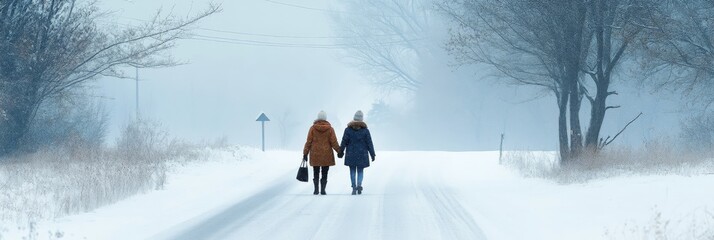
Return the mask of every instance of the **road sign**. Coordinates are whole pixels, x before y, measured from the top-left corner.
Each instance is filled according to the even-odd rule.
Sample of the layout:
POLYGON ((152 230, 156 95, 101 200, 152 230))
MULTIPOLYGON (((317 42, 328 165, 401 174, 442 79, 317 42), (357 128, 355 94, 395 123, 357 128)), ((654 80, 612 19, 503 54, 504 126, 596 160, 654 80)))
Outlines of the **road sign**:
POLYGON ((266 113, 261 113, 261 115, 255 120, 261 122, 262 130, 262 150, 264 153, 265 149, 265 122, 271 120, 264 114, 266 113))

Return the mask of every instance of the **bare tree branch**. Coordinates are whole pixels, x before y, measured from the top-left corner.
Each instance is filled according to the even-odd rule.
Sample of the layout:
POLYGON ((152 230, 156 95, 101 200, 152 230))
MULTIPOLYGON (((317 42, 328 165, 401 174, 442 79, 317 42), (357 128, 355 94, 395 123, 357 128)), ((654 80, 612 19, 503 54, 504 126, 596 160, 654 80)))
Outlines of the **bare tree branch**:
POLYGON ((637 116, 626 124, 611 140, 609 135, 605 140, 601 142, 600 149, 601 149, 613 142, 621 133, 625 131, 627 127, 639 118, 643 113, 641 111, 637 116))
POLYGON ((162 15, 160 11, 154 16, 154 20, 142 25, 123 29, 101 29, 97 23, 102 13, 97 8, 95 2, 75 2, 75 0, 30 0, 26 1, 0 1, 0 107, 4 112, 5 118, 0 119, 0 155, 16 149, 36 115, 40 106, 49 99, 66 97, 85 83, 101 76, 113 76, 122 77, 121 67, 131 66, 144 67, 161 67, 172 66, 178 64, 166 52, 173 47, 175 42, 185 36, 191 26, 220 10, 220 6, 212 5, 198 15, 185 19, 175 18, 170 15, 162 15))

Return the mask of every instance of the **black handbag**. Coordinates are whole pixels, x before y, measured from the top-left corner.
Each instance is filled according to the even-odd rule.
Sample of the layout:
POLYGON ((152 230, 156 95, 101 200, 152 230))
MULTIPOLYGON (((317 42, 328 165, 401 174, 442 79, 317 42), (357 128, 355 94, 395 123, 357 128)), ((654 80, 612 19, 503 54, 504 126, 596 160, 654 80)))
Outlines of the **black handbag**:
POLYGON ((302 162, 298 171, 296 179, 299 181, 304 182, 308 182, 308 172, 307 161, 302 161, 302 162))

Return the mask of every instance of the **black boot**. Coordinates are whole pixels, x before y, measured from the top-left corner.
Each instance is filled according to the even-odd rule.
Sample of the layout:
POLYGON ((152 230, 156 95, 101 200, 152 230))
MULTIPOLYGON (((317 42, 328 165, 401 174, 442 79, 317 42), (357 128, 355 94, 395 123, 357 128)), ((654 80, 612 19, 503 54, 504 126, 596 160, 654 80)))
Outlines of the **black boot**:
POLYGON ((313 179, 314 186, 314 190, 313 194, 316 195, 318 195, 319 191, 318 186, 318 179, 313 179))
POLYGON ((361 194, 360 195, 362 194, 362 190, 363 190, 362 186, 358 186, 357 189, 357 194, 361 194))
POLYGON ((325 189, 326 187, 327 181, 328 180, 323 178, 323 180, 322 178, 320 182, 321 184, 321 190, 320 194, 322 195, 326 195, 325 189))
POLYGON ((356 187, 352 187, 352 191, 351 195, 356 195, 357 189, 356 187))

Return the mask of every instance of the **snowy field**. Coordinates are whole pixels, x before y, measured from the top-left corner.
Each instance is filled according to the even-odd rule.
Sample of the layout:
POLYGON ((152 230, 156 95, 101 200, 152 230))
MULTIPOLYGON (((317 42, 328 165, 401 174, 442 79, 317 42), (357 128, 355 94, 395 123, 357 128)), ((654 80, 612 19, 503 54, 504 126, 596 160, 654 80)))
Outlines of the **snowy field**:
POLYGON ((213 160, 206 162, 193 162, 178 166, 169 174, 165 189, 142 194, 90 212, 38 223, 33 230, 2 226, 2 239, 332 239, 654 239, 661 235, 671 239, 700 239, 714 237, 714 191, 714 175, 684 176, 627 176, 565 185, 542 179, 524 178, 515 171, 498 165, 498 152, 378 152, 377 162, 365 170, 364 195, 351 196, 347 167, 341 165, 342 158, 330 171, 326 196, 313 196, 311 184, 295 181, 295 174, 302 155, 298 152, 275 151, 266 153, 250 152, 245 160, 237 160, 235 155, 227 152, 216 152, 213 160))

